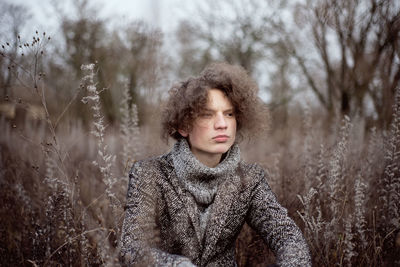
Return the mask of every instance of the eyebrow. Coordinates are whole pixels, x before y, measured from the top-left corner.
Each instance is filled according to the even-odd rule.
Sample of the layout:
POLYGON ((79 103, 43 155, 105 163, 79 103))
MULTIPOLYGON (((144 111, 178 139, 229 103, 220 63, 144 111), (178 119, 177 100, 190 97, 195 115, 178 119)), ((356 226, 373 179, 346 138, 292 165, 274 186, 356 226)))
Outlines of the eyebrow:
MULTIPOLYGON (((207 108, 204 108, 203 111, 208 112, 215 112, 215 110, 207 108)), ((224 110, 223 112, 234 112, 234 108, 229 108, 231 109, 224 110)))

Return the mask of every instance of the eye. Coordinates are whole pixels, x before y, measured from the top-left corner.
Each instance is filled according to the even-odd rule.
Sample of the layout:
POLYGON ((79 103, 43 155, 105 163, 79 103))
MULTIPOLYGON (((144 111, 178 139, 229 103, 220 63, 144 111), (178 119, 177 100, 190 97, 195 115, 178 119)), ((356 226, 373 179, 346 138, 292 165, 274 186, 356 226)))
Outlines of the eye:
POLYGON ((204 112, 206 113, 202 113, 201 112, 200 117, 207 118, 209 118, 213 115, 210 113, 204 112))
POLYGON ((235 116, 234 112, 228 112, 230 113, 226 113, 226 116, 230 117, 234 117, 235 116))

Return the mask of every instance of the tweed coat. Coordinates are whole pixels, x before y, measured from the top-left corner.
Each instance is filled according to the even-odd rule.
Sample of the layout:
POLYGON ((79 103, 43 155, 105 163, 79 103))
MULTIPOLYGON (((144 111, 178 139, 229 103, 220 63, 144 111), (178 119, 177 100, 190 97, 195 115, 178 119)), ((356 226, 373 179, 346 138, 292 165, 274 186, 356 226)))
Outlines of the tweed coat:
POLYGON ((222 171, 225 175, 219 185, 212 203, 205 228, 201 224, 200 207, 195 198, 179 181, 177 165, 174 161, 174 149, 176 151, 177 143, 172 151, 158 157, 136 162, 130 171, 125 218, 122 228, 120 262, 126 266, 134 265, 145 266, 236 266, 235 257, 235 241, 241 229, 245 222, 259 234, 276 255, 277 264, 281 266, 312 266, 308 247, 302 234, 292 219, 288 217, 287 212, 277 201, 267 182, 267 173, 259 166, 255 164, 248 164, 239 160, 231 172, 222 171))

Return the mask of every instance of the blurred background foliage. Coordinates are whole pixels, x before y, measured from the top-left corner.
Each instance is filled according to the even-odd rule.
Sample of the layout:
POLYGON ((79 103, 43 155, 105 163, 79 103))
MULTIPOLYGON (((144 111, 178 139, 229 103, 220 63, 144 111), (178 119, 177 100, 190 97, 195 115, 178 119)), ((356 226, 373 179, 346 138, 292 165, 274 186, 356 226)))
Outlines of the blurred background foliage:
MULTIPOLYGON (((270 171, 269 184, 296 223, 300 225, 312 251, 314 266, 391 266, 397 264, 400 246, 400 95, 399 91, 400 67, 400 2, 395 0, 267 0, 209 0, 192 2, 193 8, 185 10, 176 27, 167 32, 140 19, 118 24, 119 16, 106 18, 99 15, 101 7, 88 0, 70 0, 72 9, 67 12, 53 1, 57 22, 53 33, 38 31, 25 35, 26 29, 31 29, 32 13, 26 6, 1 1, 0 53, 0 215, 0 262, 15 266, 47 265, 92 266, 118 264, 118 244, 127 184, 127 172, 133 161, 165 152, 171 144, 164 144, 159 137, 161 107, 173 83, 197 74, 209 63, 219 60, 242 65, 260 85, 260 95, 271 112, 270 132, 240 146, 246 161, 258 163, 270 171), (94 62, 93 84, 99 92, 88 91, 88 73, 80 67, 94 62)), ((274 262, 274 257, 258 236, 245 226, 237 241, 236 256, 239 266, 261 266, 274 262)))
MULTIPOLYGON (((47 93, 55 98, 47 101, 57 103, 68 103, 79 86, 79 81, 82 76, 80 65, 96 61, 98 72, 98 86, 105 89, 101 95, 102 105, 108 121, 112 123, 119 119, 118 106, 123 84, 127 84, 134 103, 138 105, 141 122, 149 120, 147 113, 157 109, 159 100, 163 98, 172 82, 199 73, 209 62, 222 61, 242 65, 259 83, 262 96, 273 111, 277 113, 276 127, 285 122, 291 106, 300 105, 306 100, 330 122, 337 122, 344 115, 365 120, 367 127, 376 126, 385 128, 390 124, 395 88, 400 79, 399 54, 399 37, 400 25, 399 4, 392 0, 350 1, 339 0, 275 1, 202 1, 180 21, 172 36, 165 37, 162 31, 139 19, 120 27, 109 27, 111 18, 105 19, 98 16, 99 9, 86 0, 72 1, 74 17, 62 10, 58 10, 60 39, 46 44, 46 54, 41 60, 42 72, 46 74, 47 93)), ((7 27, 1 33, 4 57, 0 59, 0 84, 2 100, 20 97, 18 90, 12 90, 11 86, 18 86, 15 68, 11 68, 13 61, 23 65, 30 59, 18 46, 18 37, 29 22, 30 12, 26 7, 8 3, 2 3, 3 21, 7 21, 7 27)), ((76 101, 68 111, 70 116, 88 123, 88 115, 81 103, 76 101)), ((28 36, 19 36, 23 39, 29 40, 28 36)), ((52 108, 62 108, 58 104, 52 108)))

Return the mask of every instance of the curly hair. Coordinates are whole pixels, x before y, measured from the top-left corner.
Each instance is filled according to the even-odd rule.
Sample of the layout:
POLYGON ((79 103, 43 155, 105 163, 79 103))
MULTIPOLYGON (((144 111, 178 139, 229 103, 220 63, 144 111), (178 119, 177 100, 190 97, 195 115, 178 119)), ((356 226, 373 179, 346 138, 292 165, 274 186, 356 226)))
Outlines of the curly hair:
POLYGON ((242 67, 225 63, 212 63, 205 68, 198 77, 192 77, 180 83, 173 86, 169 91, 169 98, 163 111, 162 118, 162 135, 167 141, 169 136, 177 140, 183 138, 178 131, 180 129, 190 132, 194 121, 207 104, 208 89, 219 89, 227 96, 233 106, 237 124, 237 137, 240 141, 244 136, 249 137, 266 129, 269 116, 267 109, 264 104, 258 96, 258 87, 256 83, 247 73, 242 67))

